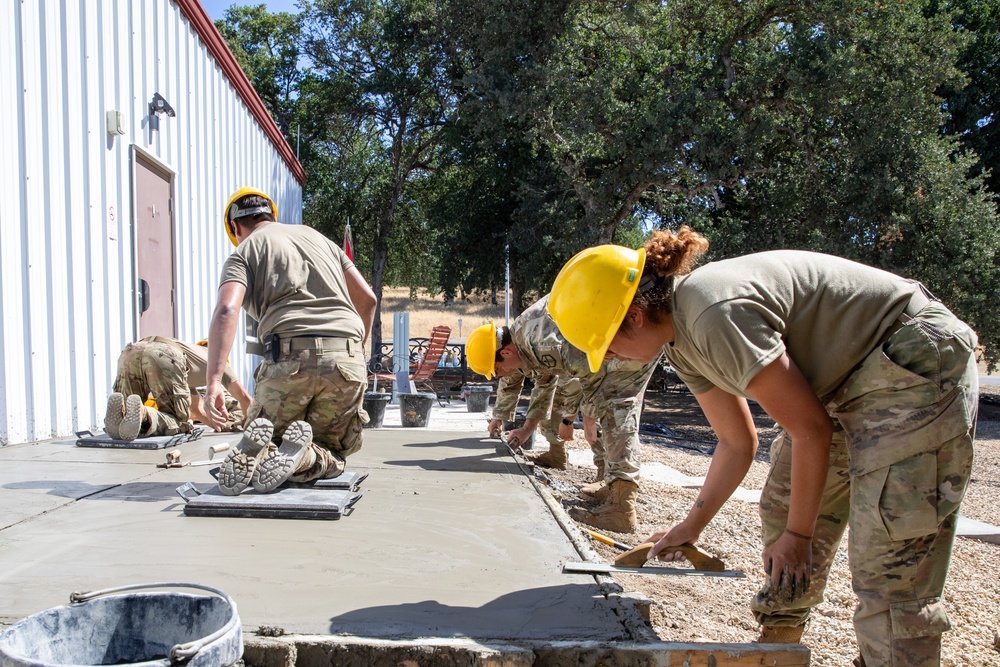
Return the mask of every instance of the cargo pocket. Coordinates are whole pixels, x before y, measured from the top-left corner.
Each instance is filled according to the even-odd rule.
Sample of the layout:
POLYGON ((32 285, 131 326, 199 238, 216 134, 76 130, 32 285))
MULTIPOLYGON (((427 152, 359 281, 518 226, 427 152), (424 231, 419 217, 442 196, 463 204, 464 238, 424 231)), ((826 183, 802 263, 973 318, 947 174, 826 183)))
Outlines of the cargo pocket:
POLYGON ((355 414, 350 419, 340 444, 342 448, 340 452, 344 458, 360 450, 363 444, 363 427, 371 420, 368 414, 363 408, 359 408, 355 414))
POLYGON ((350 355, 345 353, 340 355, 336 359, 336 365, 337 369, 345 379, 351 382, 363 384, 367 384, 367 376, 366 369, 363 358, 359 355, 350 355))
POLYGON ((889 466, 879 502, 879 510, 888 535, 892 541, 908 540, 937 532, 939 520, 937 506, 937 455, 935 451, 909 457, 889 466))
POLYGON ((297 360, 289 359, 276 362, 265 360, 258 366, 254 374, 255 383, 260 383, 266 380, 274 378, 288 378, 298 373, 300 369, 300 362, 297 360))
POLYGON ((940 635, 949 630, 951 626, 943 603, 939 597, 934 597, 889 604, 889 610, 893 635, 897 639, 913 639, 940 635))

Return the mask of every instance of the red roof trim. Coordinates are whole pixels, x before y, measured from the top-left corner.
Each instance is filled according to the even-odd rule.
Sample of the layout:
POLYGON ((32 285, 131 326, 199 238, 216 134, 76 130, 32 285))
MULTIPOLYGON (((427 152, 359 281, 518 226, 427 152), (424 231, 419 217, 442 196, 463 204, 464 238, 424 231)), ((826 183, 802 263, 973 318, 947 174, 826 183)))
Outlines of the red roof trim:
POLYGON ((174 0, 209 50, 222 70, 290 169, 300 185, 304 185, 306 176, 303 168, 247 77, 233 55, 224 39, 198 0, 174 0))

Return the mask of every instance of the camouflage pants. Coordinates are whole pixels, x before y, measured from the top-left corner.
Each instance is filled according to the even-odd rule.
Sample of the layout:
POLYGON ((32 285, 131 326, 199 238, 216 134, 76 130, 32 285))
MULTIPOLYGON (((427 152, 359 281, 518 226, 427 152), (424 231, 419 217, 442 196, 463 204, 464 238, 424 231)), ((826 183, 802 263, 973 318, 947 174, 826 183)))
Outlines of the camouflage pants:
MULTIPOLYGON (((850 525, 849 554, 853 588, 860 601, 853 620, 860 650, 868 667, 886 665, 939 666, 941 634, 951 628, 941 599, 955 535, 958 511, 970 476, 978 395, 978 375, 974 352, 977 336, 940 303, 933 302, 871 352, 826 404, 838 425, 831 450, 829 471, 813 543, 814 576, 810 593, 785 606, 758 593, 751 607, 762 625, 802 625, 812 607, 820 602, 829 571, 844 529, 850 525)), ((788 509, 793 445, 782 432, 772 448, 772 467, 760 500, 763 544, 771 545, 784 530, 788 509)))
POLYGON ((144 411, 150 422, 148 426, 144 423, 140 436, 175 435, 190 418, 191 390, 188 384, 188 368, 183 353, 174 347, 163 343, 141 340, 127 345, 119 357, 117 373, 113 391, 127 395, 139 395, 144 402, 151 393, 157 405, 157 409, 147 408, 144 411))
MULTIPOLYGON (((594 392, 585 398, 583 406, 583 415, 597 419, 600 425, 598 444, 603 451, 606 480, 624 479, 638 483, 641 460, 639 454, 639 424, 645 389, 659 360, 641 366, 634 362, 611 360, 607 362, 608 371, 594 392)), ((598 448, 594 446, 595 464, 600 462, 598 448)))
MULTIPOLYGON (((553 395, 553 401, 549 418, 540 423, 539 430, 550 444, 564 442, 559 434, 561 422, 563 418, 573 419, 580 412, 584 394, 583 386, 578 378, 572 377, 560 377, 553 395)), ((595 444, 591 445, 595 465, 599 465, 604 462, 605 456, 604 447, 600 434, 595 444)), ((588 417, 593 416, 595 409, 588 405, 583 407, 584 412, 588 417)))
MULTIPOLYGON (((169 344, 145 340, 141 340, 126 346, 119 358, 117 375, 113 390, 127 396, 132 394, 139 395, 145 403, 151 394, 156 406, 145 406, 140 437, 171 435, 191 430, 191 402, 201 400, 194 388, 189 386, 187 363, 182 352, 169 344)), ((243 423, 243 413, 238 401, 224 389, 223 391, 228 413, 227 425, 223 430, 233 430, 243 423)))
POLYGON ((357 343, 351 350, 296 350, 285 353, 276 361, 264 360, 255 373, 256 386, 253 401, 247 415, 248 421, 263 416, 273 422, 276 441, 293 421, 304 420, 311 425, 313 432, 312 450, 316 453, 316 462, 308 471, 296 471, 296 481, 303 481, 324 478, 328 472, 342 470, 341 460, 360 449, 363 443, 363 427, 370 419, 362 407, 366 383, 366 367, 361 344, 357 343))

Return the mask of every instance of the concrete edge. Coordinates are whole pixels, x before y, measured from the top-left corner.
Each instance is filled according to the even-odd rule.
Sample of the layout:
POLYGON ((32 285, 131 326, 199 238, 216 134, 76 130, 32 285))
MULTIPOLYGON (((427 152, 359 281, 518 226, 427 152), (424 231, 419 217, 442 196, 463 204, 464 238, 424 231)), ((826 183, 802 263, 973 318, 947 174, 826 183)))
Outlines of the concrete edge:
POLYGON ((812 655, 806 646, 799 644, 714 643, 622 642, 610 645, 593 642, 560 642, 513 644, 486 644, 467 639, 448 640, 424 639, 401 641, 322 636, 293 635, 271 638, 244 636, 245 647, 242 662, 245 667, 349 667, 447 666, 462 665, 466 667, 562 667, 568 665, 615 665, 619 667, 646 667, 650 665, 697 664, 703 665, 754 664, 789 667, 808 666, 812 655))
MULTIPOLYGON (((611 575, 594 575, 595 580, 606 599, 616 603, 614 611, 631 640, 644 643, 655 642, 659 640, 650 623, 650 612, 651 600, 637 593, 627 593, 611 575)), ((589 539, 578 526, 555 497, 547 484, 539 480, 537 475, 525 472, 540 497, 581 558, 588 562, 602 563, 600 555, 591 547, 589 539)))

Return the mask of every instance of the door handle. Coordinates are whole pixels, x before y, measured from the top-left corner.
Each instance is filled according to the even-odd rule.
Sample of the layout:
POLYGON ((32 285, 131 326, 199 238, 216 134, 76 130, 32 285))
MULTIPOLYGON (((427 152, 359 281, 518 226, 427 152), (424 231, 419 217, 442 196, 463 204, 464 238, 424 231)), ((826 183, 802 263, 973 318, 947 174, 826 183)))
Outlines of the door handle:
POLYGON ((149 284, 145 280, 140 278, 139 281, 139 313, 141 314, 148 310, 150 306, 149 284))

